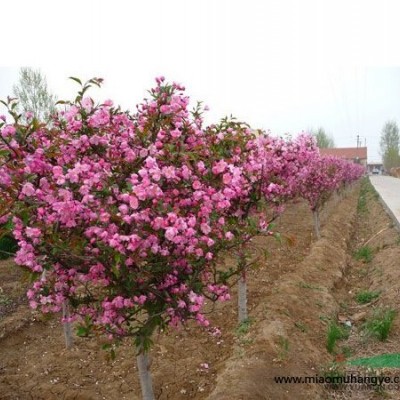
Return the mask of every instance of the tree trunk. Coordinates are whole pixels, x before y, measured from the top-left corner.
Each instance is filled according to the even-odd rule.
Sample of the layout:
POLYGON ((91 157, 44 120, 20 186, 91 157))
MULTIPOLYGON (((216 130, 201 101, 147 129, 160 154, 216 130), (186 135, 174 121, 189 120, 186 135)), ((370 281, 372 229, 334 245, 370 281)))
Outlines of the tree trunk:
POLYGON ((319 212, 318 210, 314 210, 313 213, 314 227, 317 240, 321 238, 320 231, 320 221, 319 212))
MULTIPOLYGON (((67 349, 71 348, 73 344, 72 324, 68 321, 63 323, 63 328, 65 339, 65 345, 67 349)), ((69 318, 70 314, 68 300, 65 300, 62 305, 62 317, 65 318, 69 318)))
POLYGON ((338 190, 335 190, 333 194, 333 205, 334 207, 339 203, 340 197, 340 193, 339 195, 338 190))
POLYGON ((148 353, 146 353, 139 349, 139 353, 137 356, 137 363, 142 393, 142 400, 153 400, 155 399, 153 390, 152 379, 150 371, 150 366, 148 353))
POLYGON ((238 282, 238 319, 239 323, 241 323, 248 319, 247 304, 247 290, 246 271, 242 270, 240 278, 238 282))

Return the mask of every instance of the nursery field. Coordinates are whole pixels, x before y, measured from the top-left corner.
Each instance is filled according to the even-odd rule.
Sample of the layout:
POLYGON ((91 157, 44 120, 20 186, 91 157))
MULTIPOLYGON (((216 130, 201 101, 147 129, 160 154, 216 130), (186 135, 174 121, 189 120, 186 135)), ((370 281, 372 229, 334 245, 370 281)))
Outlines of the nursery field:
MULTIPOLYGON (((248 275, 249 302, 249 321, 238 326, 235 289, 231 301, 216 304, 210 317, 211 325, 221 330, 219 337, 193 323, 177 331, 172 329, 154 337, 154 345, 150 353, 155 395, 157 399, 359 399, 388 398, 397 399, 399 391, 394 389, 351 390, 343 386, 336 387, 319 384, 277 384, 273 378, 279 376, 327 376, 337 374, 364 374, 364 370, 348 366, 346 360, 399 351, 399 318, 395 317, 387 341, 380 341, 369 335, 365 327, 371 316, 382 308, 398 311, 400 302, 399 236, 370 186, 359 185, 341 197, 332 199, 321 213, 321 240, 314 238, 311 213, 305 201, 291 202, 277 222, 277 229, 283 236, 281 243, 271 237, 255 237, 252 244, 255 256, 267 249, 268 255, 248 275), (351 325, 346 334, 327 346, 328 333, 333 324, 344 330, 344 323, 351 325), (373 298, 361 301, 360 293, 370 293, 373 298)), ((28 308, 24 293, 28 285, 27 276, 9 260, 0 263, 0 396, 2 400, 49 399, 94 400, 141 399, 133 344, 127 341, 117 348, 115 360, 101 347, 102 339, 77 337, 71 350, 64 350, 64 339, 58 316, 44 317, 28 308)), ((399 375, 399 369, 385 369, 381 374, 386 376, 399 375)))

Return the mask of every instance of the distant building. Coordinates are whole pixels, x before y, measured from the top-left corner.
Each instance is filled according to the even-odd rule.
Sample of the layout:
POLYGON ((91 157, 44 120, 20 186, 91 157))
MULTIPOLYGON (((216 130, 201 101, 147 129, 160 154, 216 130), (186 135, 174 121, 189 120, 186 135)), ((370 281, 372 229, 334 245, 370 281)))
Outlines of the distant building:
POLYGON ((321 148, 320 151, 321 154, 335 156, 341 158, 363 165, 367 170, 367 147, 353 147, 351 148, 321 148))

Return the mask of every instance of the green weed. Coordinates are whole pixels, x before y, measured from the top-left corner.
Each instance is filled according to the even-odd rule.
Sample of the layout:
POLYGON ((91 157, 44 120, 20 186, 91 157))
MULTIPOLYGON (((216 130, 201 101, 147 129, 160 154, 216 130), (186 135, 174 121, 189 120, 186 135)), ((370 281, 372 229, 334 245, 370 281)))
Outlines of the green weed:
POLYGON ((355 252, 354 256, 356 260, 360 260, 365 262, 368 263, 372 261, 373 257, 373 253, 372 249, 368 246, 363 246, 355 252))
POLYGON ((282 361, 287 357, 289 350, 289 340, 286 338, 280 335, 278 344, 279 348, 278 355, 278 359, 282 361))
POLYGON ((0 293, 0 306, 6 306, 12 304, 12 302, 11 298, 10 298, 6 295, 1 292, 0 293))
POLYGON ((321 291, 322 290, 324 290, 322 288, 314 285, 303 282, 300 282, 299 285, 299 287, 304 288, 315 290, 321 291))
POLYGON ((396 315, 396 311, 392 309, 382 310, 384 309, 376 309, 372 317, 365 323, 363 327, 365 332, 367 336, 372 336, 376 338, 381 341, 385 341, 389 334, 393 324, 394 319, 396 315))
POLYGON ((338 340, 347 339, 349 335, 349 333, 348 328, 345 328, 340 326, 335 322, 331 322, 328 327, 326 345, 326 347, 329 353, 333 353, 336 343, 338 340))
POLYGON ((248 333, 249 330, 252 322, 253 321, 249 318, 247 318, 247 319, 241 322, 236 329, 236 335, 238 336, 242 336, 248 333))
POLYGON ((379 297, 380 293, 381 292, 375 291, 370 291, 366 290, 358 293, 357 293, 356 297, 356 301, 360 304, 366 304, 379 297))

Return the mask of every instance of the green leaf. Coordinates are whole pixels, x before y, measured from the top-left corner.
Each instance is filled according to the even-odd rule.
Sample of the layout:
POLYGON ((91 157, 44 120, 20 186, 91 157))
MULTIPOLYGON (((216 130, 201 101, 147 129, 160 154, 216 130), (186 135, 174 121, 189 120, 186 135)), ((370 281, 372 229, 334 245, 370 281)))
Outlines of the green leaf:
POLYGON ((83 326, 79 326, 76 331, 77 336, 82 337, 87 337, 88 335, 89 330, 88 328, 83 326))
POLYGON ((105 350, 109 350, 111 347, 112 346, 111 343, 106 343, 102 345, 102 349, 105 350))
POLYGON ((95 78, 91 79, 87 82, 93 84, 99 87, 100 89, 101 85, 101 84, 103 80, 104 79, 99 78, 95 78))
POLYGON ((119 278, 120 276, 120 272, 116 265, 113 265, 112 267, 112 271, 116 278, 119 278))
POLYGON ((76 82, 82 86, 82 84, 81 80, 75 77, 70 77, 68 78, 76 82))
POLYGON ((4 150, 0 150, 0 157, 8 156, 10 153, 10 151, 6 149, 2 149, 4 150))

